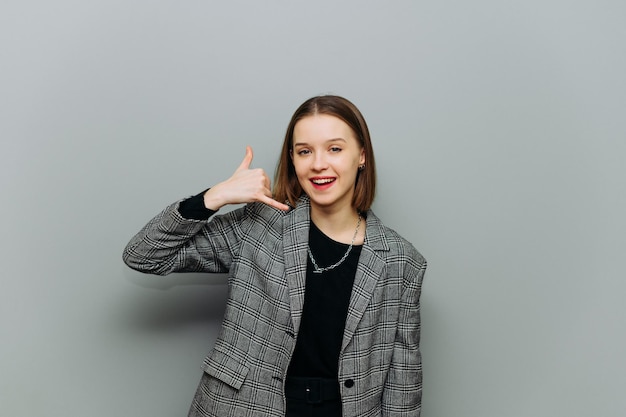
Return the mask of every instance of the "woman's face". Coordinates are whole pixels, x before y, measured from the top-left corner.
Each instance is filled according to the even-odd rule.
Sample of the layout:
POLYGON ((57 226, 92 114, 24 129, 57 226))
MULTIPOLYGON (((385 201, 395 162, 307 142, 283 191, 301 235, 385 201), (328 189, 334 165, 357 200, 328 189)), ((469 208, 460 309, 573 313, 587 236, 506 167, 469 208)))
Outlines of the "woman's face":
POLYGON ((300 119, 294 127, 292 153, 292 158, 299 184, 310 199, 312 207, 337 212, 343 210, 353 210, 352 201, 359 165, 365 164, 365 154, 352 129, 343 121, 337 117, 325 114, 317 114, 300 119))

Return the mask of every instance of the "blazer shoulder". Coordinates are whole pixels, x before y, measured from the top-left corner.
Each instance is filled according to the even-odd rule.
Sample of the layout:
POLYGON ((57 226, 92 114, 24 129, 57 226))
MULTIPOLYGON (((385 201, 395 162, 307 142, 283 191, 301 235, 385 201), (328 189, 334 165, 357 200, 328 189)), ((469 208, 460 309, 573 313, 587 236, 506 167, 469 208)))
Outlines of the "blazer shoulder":
POLYGON ((259 232, 262 230, 271 230, 277 233, 282 233, 284 212, 262 203, 254 202, 246 205, 244 210, 245 214, 244 217, 248 227, 246 228, 250 233, 259 232))
POLYGON ((383 224, 381 220, 378 218, 370 211, 367 216, 372 216, 372 223, 377 227, 374 227, 374 234, 381 234, 378 236, 372 236, 373 240, 383 242, 385 242, 392 257, 403 259, 414 263, 417 268, 420 269, 426 265, 426 260, 422 254, 414 247, 414 245, 393 229, 383 224))
POLYGON ((403 237, 396 231, 386 226, 384 226, 385 233, 388 238, 389 245, 391 250, 396 251, 398 255, 407 257, 421 266, 426 264, 426 260, 422 254, 415 248, 413 244, 403 237))

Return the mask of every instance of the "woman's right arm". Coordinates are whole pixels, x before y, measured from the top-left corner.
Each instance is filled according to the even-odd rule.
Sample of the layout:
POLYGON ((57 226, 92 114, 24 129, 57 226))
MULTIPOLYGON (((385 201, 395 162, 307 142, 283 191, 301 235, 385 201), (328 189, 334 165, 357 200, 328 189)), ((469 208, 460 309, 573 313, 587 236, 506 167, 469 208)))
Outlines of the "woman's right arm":
POLYGON ((173 272, 212 272, 216 273, 228 271, 233 258, 237 251, 240 238, 240 225, 244 212, 244 207, 223 216, 217 216, 210 221, 184 218, 179 211, 180 201, 169 206, 151 220, 132 238, 125 248, 123 254, 123 260, 130 267, 141 272, 162 275, 166 275, 173 272))
MULTIPOLYGON (((178 202, 169 206, 147 224, 126 246, 123 256, 124 261, 129 267, 142 272, 164 275, 174 272, 227 272, 238 249, 242 234, 242 221, 245 216, 246 206, 208 221, 194 216, 187 218, 182 214, 181 205, 185 202, 178 202)), ((271 199, 270 180, 262 169, 249 169, 252 158, 252 149, 247 146, 245 159, 229 179, 211 188, 200 196, 207 212, 207 217, 227 204, 237 204, 259 201, 281 210, 289 210, 288 206, 271 199)))

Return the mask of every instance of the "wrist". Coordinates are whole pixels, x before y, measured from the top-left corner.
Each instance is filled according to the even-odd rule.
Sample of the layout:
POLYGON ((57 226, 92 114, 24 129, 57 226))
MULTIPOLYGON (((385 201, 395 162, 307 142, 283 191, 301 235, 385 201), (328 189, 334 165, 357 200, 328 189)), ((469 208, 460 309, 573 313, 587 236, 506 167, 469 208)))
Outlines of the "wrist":
POLYGON ((219 196, 219 185, 211 188, 206 191, 203 196, 204 207, 210 210, 217 211, 226 204, 219 196))

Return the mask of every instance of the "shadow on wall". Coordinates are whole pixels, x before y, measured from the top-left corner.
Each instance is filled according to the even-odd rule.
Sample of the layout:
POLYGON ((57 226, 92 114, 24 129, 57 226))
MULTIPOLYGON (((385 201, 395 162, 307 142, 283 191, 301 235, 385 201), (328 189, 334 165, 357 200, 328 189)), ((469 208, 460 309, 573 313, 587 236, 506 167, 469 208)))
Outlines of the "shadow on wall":
POLYGON ((228 276, 225 274, 187 273, 175 273, 165 276, 160 276, 141 273, 126 267, 124 270, 124 278, 134 284, 145 288, 165 290, 180 286, 211 286, 226 285, 228 276))
POLYGON ((144 274, 125 268, 124 275, 125 279, 136 286, 134 290, 126 292, 126 296, 120 302, 118 312, 124 316, 124 321, 132 328, 158 332, 171 330, 175 328, 213 322, 221 323, 224 314, 228 293, 227 274, 199 274, 195 273, 173 274, 166 276, 157 276, 144 274))

